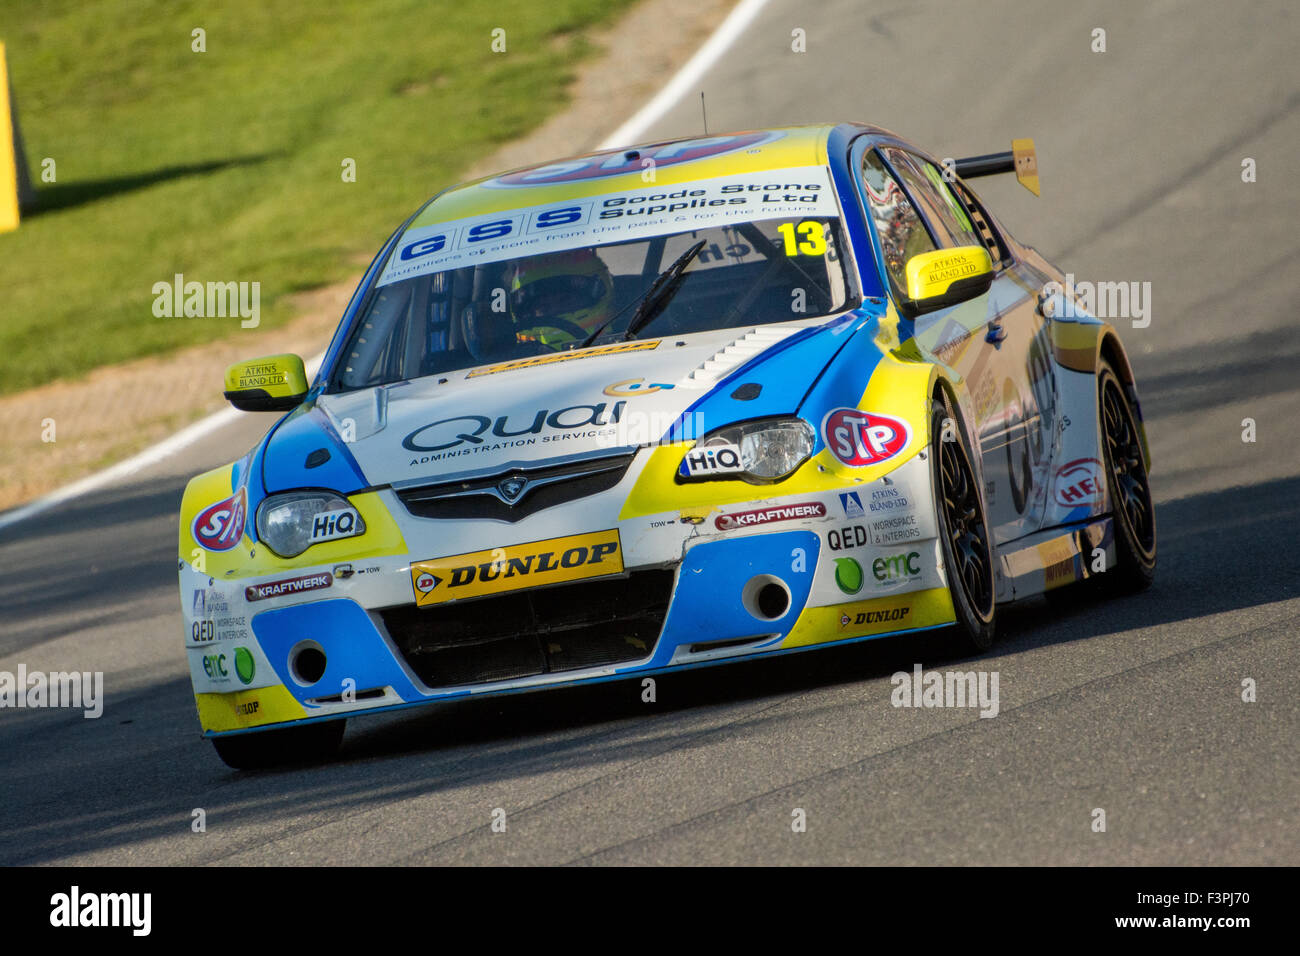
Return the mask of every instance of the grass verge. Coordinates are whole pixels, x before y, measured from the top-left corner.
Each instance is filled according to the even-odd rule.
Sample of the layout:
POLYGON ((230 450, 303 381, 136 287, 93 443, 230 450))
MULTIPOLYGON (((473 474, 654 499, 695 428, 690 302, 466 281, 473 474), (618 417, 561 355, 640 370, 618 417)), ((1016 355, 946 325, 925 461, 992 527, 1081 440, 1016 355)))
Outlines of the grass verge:
POLYGON ((153 286, 180 273, 189 281, 260 282, 261 329, 282 325, 293 313, 287 297, 353 275, 405 216, 486 152, 524 135, 562 106, 575 63, 589 51, 581 32, 616 18, 633 0, 501 0, 488 4, 426 0, 290 3, 238 0, 199 4, 119 0, 51 0, 36 6, 0 2, 0 30, 7 45, 11 80, 39 203, 17 232, 0 236, 0 395, 83 374, 93 368, 217 339, 239 329, 239 318, 155 318, 153 286), (355 161, 356 182, 344 182, 343 161, 355 161), (54 182, 41 181, 46 159, 53 160, 54 182), (504 52, 493 52, 494 30, 503 30, 504 52), (194 30, 202 30, 205 52, 195 52, 194 30))

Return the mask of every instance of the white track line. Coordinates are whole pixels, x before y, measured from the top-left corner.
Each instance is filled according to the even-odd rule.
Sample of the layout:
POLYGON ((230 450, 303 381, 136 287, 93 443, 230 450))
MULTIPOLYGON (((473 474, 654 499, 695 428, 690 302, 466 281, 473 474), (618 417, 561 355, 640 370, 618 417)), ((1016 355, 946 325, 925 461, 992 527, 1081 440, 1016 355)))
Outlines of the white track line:
POLYGON ((0 514, 0 531, 62 503, 103 487, 161 461, 224 426, 236 422, 242 413, 232 407, 221 410, 195 422, 168 438, 119 463, 26 504, 0 514))
MULTIPOLYGON (((118 480, 137 473, 200 441, 216 431, 237 421, 245 414, 230 406, 209 415, 187 426, 168 438, 119 463, 26 504, 0 514, 0 531, 42 513, 59 504, 107 486, 118 480)), ((306 363, 307 377, 310 382, 326 354, 321 352, 306 363)))
MULTIPOLYGON (((599 149, 607 149, 631 143, 665 115, 681 98, 691 91, 707 71, 716 63, 767 4, 770 0, 741 0, 704 44, 657 95, 600 144, 599 149)), ((0 531, 67 501, 109 485, 118 480, 134 474, 165 459, 239 419, 242 413, 233 408, 227 408, 199 420, 159 443, 105 470, 73 483, 27 504, 0 514, 0 531)), ((323 353, 309 362, 309 381, 324 357, 323 353)))

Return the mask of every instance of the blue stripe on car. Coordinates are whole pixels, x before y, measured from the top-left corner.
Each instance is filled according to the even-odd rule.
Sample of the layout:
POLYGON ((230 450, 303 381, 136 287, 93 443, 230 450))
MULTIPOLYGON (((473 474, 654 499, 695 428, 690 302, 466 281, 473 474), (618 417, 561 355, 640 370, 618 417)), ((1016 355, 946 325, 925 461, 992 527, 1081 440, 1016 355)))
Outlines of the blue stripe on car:
POLYGON ((307 487, 326 488, 346 494, 370 486, 365 475, 327 416, 312 403, 298 408, 279 424, 263 457, 263 477, 268 493, 307 487), (323 463, 311 468, 306 466, 308 456, 322 447, 329 452, 329 458, 323 463))
POLYGON ((812 531, 793 531, 781 533, 753 535, 698 544, 686 553, 679 570, 676 587, 651 666, 667 664, 679 646, 787 633, 793 626, 808 599, 820 549, 820 537, 812 531), (747 582, 759 575, 769 575, 784 581, 791 595, 786 613, 773 620, 763 620, 747 611, 740 597, 747 582))
POLYGON ((345 690, 344 679, 352 679, 351 689, 356 691, 391 686, 406 700, 422 698, 375 627, 368 613, 352 599, 331 599, 266 611, 254 616, 251 623, 258 642, 280 681, 301 704, 310 699, 336 695, 345 690), (309 686, 300 685, 291 672, 290 655, 294 647, 307 637, 318 644, 326 656, 326 667, 320 679, 309 686))

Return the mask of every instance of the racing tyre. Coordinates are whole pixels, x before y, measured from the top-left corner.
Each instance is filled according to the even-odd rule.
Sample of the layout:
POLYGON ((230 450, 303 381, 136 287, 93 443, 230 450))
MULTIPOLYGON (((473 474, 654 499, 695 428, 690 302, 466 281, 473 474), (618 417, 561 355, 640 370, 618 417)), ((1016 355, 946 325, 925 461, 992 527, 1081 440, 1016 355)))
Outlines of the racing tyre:
POLYGON ((936 396, 931 405, 931 468, 940 541, 962 650, 982 652, 993 644, 995 632, 994 554, 984 507, 976 478, 964 425, 951 409, 946 396, 936 396), (944 441, 945 423, 948 419, 955 423, 955 440, 944 441))
POLYGON ((219 757, 229 766, 236 769, 259 769, 318 762, 334 756, 343 737, 346 721, 339 719, 314 724, 233 736, 212 738, 212 742, 219 757))
POLYGON ((1119 593, 1132 593, 1149 587, 1154 578, 1156 563, 1156 536, 1155 515, 1136 416, 1128 397, 1112 366, 1103 360, 1098 379, 1099 420, 1108 493, 1112 508, 1116 557, 1115 567, 1102 579, 1119 593))

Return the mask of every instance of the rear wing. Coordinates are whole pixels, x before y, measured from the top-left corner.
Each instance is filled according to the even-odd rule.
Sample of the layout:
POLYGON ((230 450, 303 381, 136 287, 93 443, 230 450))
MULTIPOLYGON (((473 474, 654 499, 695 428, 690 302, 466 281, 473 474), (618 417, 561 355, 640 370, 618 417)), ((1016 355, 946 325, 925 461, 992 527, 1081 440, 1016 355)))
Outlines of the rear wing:
POLYGON ((1035 147, 1032 138, 1013 139, 1011 151, 959 159, 955 160, 955 172, 963 179, 1014 172, 1019 182, 1036 196, 1040 195, 1038 171, 1035 147))

